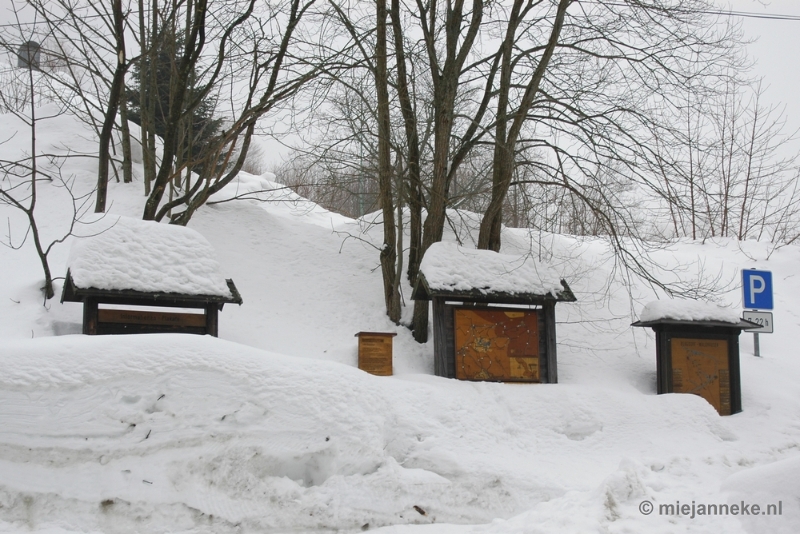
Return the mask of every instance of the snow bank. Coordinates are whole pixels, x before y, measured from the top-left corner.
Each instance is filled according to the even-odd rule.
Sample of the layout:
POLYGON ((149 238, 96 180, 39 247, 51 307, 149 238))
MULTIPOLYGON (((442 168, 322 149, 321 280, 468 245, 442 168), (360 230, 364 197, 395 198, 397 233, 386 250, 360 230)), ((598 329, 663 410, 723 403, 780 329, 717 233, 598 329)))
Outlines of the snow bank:
POLYGON ((430 289, 464 291, 479 288, 482 292, 529 293, 543 295, 549 293, 554 295, 563 289, 558 276, 533 260, 530 255, 518 256, 498 253, 491 251, 464 248, 451 243, 440 242, 432 245, 425 254, 421 263, 420 270, 424 275, 430 289))
POLYGON ((193 295, 207 295, 232 297, 215 256, 215 250, 202 235, 188 228, 125 217, 119 217, 111 227, 94 236, 75 240, 70 251, 67 266, 77 287, 116 290, 133 290, 149 292, 172 292, 193 295))
POLYGON ((666 319, 686 321, 717 321, 729 323, 740 323, 740 313, 737 309, 721 307, 710 303, 693 300, 674 299, 676 300, 660 300, 647 303, 640 314, 640 320, 646 322, 666 319))
MULTIPOLYGON (((166 334, 131 336, 69 336, 9 341, 0 354, 0 443, 0 533, 4 522, 17 531, 31 524, 90 532, 273 532, 338 531, 411 523, 486 523, 498 517, 512 517, 549 501, 581 526, 595 524, 605 511, 607 479, 628 456, 690 457, 694 451, 735 454, 737 438, 709 404, 695 395, 644 396, 595 387, 480 384, 424 376, 376 377, 348 366, 266 352, 206 336, 166 334), (569 492, 578 490, 588 507, 571 506, 569 492)), ((663 484, 688 469, 704 473, 712 468, 699 459, 653 470, 638 493, 614 491, 624 517, 634 519, 636 502, 643 493, 658 493, 663 484)))

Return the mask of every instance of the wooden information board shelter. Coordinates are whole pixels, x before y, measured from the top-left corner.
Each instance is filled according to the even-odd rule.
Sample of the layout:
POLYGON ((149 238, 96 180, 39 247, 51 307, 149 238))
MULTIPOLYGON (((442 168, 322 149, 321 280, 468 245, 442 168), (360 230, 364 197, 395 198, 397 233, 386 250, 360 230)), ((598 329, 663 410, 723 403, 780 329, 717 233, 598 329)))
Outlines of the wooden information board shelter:
POLYGON ((83 334, 94 335, 148 333, 181 333, 206 334, 218 337, 218 313, 225 303, 242 304, 242 299, 232 280, 226 280, 232 296, 228 297, 212 295, 195 295, 161 292, 147 292, 131 290, 106 290, 76 287, 69 270, 60 302, 83 302, 83 334), (139 310, 135 309, 99 309, 101 304, 132 306, 162 307, 202 309, 204 313, 183 313, 139 310))
POLYGON ((75 240, 71 247, 61 302, 83 302, 83 334, 187 333, 217 336, 219 327, 218 314, 226 303, 242 304, 242 299, 232 280, 223 277, 212 246, 201 234, 189 228, 120 216, 108 216, 100 220, 97 234, 75 240), (161 310, 166 307, 183 309, 179 311, 161 310))
MULTIPOLYGON (((444 377, 478 381, 557 383, 557 365, 555 307, 556 302, 574 302, 576 298, 565 281, 560 279, 560 290, 550 292, 501 291, 478 287, 465 287, 462 282, 445 287, 430 280, 439 277, 437 269, 425 269, 426 263, 424 258, 411 299, 432 301, 435 375, 444 377)), ((473 251, 475 257, 465 260, 481 262, 486 259, 493 262, 502 255, 489 251, 473 251)), ((459 261, 459 257, 451 254, 450 258, 459 261)), ((514 268, 502 272, 515 273, 514 268)))
POLYGON ((738 337, 743 330, 760 326, 742 319, 737 323, 712 320, 692 321, 663 318, 655 320, 634 322, 631 326, 653 328, 656 337, 657 379, 657 393, 691 393, 704 397, 722 416, 742 412, 738 337))

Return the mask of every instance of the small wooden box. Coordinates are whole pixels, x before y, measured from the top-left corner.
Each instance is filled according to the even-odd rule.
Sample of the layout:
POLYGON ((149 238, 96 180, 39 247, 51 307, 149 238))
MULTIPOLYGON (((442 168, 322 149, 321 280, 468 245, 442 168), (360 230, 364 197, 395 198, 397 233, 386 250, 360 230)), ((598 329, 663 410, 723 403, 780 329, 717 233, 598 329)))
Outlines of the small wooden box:
POLYGON ((358 347, 358 368, 371 374, 379 376, 391 376, 393 373, 392 361, 393 357, 393 337, 398 334, 395 333, 369 332, 360 332, 355 335, 359 338, 358 347))

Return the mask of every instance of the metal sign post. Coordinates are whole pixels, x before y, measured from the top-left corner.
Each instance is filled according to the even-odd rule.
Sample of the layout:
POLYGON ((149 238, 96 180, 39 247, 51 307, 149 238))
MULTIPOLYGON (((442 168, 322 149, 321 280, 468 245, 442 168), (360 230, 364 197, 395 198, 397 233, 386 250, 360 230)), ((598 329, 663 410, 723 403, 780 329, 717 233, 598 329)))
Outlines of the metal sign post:
POLYGON ((746 270, 742 269, 742 278, 743 299, 745 311, 742 315, 744 319, 762 326, 753 330, 754 340, 754 355, 760 358, 760 346, 759 333, 773 333, 773 317, 771 312, 749 311, 750 310, 772 310, 774 306, 772 286, 772 273, 768 271, 759 271, 754 269, 746 270))

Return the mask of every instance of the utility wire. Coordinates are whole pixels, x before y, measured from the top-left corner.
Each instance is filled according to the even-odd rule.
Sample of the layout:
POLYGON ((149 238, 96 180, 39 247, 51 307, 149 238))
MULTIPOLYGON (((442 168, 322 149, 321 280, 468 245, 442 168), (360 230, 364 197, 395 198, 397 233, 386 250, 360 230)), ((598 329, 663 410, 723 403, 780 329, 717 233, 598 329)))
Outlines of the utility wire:
MULTIPOLYGON (((739 11, 718 9, 716 10, 712 9, 710 10, 699 10, 697 13, 712 15, 771 20, 796 21, 800 21, 800 15, 793 15, 774 13, 763 13, 744 11, 739 11)), ((22 26, 29 26, 34 25, 45 24, 48 22, 43 20, 41 21, 0 24, 0 28, 14 28, 22 26)), ((620 3, 608 3, 595 0, 586 3, 617 6, 620 7, 629 7, 628 4, 620 3)), ((80 19, 104 18, 106 16, 99 14, 80 15, 80 19)))

